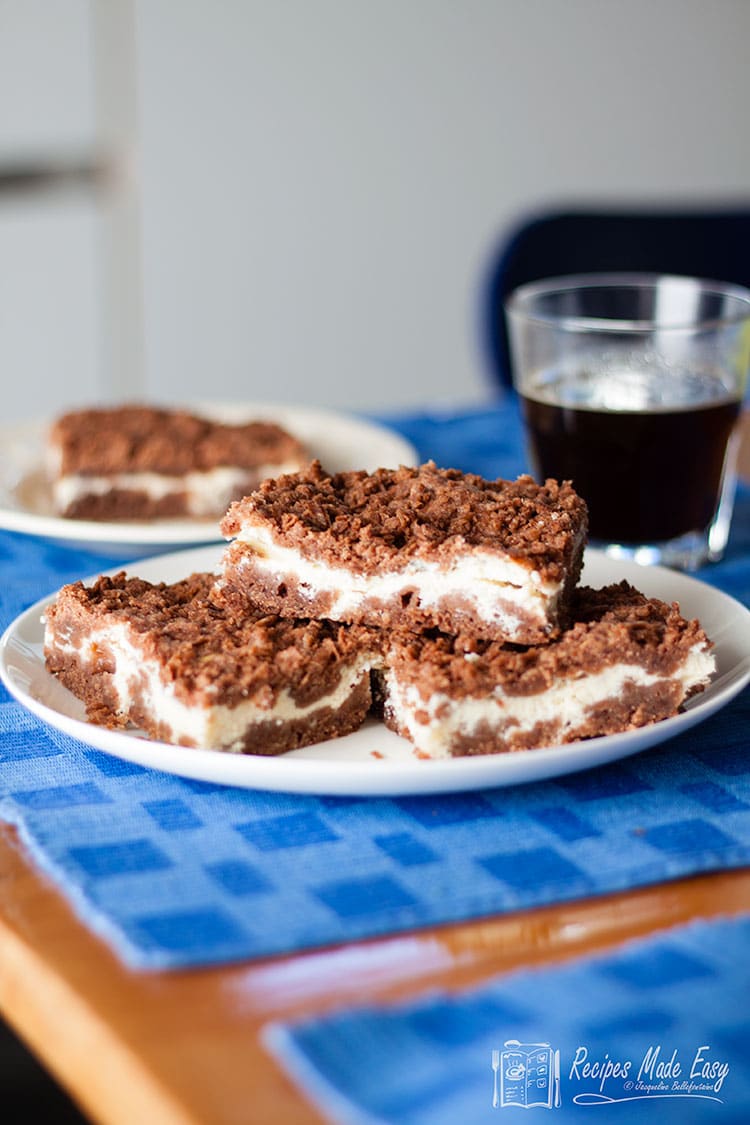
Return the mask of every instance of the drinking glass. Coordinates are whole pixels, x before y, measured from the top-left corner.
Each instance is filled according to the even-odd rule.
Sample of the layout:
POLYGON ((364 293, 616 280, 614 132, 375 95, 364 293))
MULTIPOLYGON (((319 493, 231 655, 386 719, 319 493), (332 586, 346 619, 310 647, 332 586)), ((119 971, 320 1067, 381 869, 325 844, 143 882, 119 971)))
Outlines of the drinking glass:
POLYGON ((590 274, 551 279, 520 286, 506 301, 514 384, 521 401, 530 461, 536 478, 569 479, 590 508, 590 542, 614 556, 690 569, 720 558, 726 547, 735 492, 739 418, 750 362, 750 290, 724 283, 684 277, 635 274, 590 274))

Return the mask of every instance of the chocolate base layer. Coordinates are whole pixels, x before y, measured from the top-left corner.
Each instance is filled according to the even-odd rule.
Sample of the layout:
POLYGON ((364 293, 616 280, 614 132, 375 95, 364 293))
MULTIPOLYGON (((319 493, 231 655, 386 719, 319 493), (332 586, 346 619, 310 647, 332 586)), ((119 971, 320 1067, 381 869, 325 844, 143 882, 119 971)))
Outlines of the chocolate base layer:
POLYGON ((150 520, 156 519, 179 518, 187 515, 189 511, 187 494, 182 490, 155 499, 146 493, 133 490, 113 489, 101 494, 89 493, 79 497, 62 510, 61 515, 67 518, 101 521, 150 520))
MULTIPOLYGON (((151 496, 148 492, 130 488, 114 487, 105 492, 85 492, 64 507, 60 514, 65 518, 99 521, 145 521, 176 518, 194 518, 192 497, 181 478, 175 478, 173 490, 157 497, 151 496)), ((223 497, 212 508, 210 516, 217 518, 224 513, 227 502, 238 499, 258 486, 263 478, 257 474, 248 474, 245 479, 235 485, 230 498, 223 497)), ((199 518, 209 518, 208 512, 199 518)))

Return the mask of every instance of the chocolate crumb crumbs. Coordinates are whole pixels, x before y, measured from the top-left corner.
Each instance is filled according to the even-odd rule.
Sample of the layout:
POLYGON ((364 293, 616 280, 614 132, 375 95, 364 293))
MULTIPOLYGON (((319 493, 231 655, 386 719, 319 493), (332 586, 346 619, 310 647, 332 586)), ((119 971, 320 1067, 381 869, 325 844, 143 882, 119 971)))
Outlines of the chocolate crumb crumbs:
POLYGON ((316 702, 338 686, 342 665, 371 644, 368 631, 325 621, 299 621, 267 615, 261 611, 246 614, 242 621, 230 620, 212 602, 209 595, 215 578, 209 573, 194 574, 176 584, 153 584, 138 578, 127 578, 123 571, 113 577, 102 576, 89 588, 78 582, 64 587, 46 615, 52 628, 62 616, 73 639, 77 629, 84 638, 98 617, 105 623, 124 622, 137 634, 144 658, 161 663, 165 680, 173 682, 176 695, 185 699, 210 690, 212 702, 232 706, 243 700, 253 699, 261 706, 270 705, 281 690, 287 690, 300 707, 316 702))
POLYGON ((227 466, 245 469, 267 464, 304 463, 309 457, 302 443, 273 421, 258 420, 237 424, 222 423, 184 411, 138 405, 72 411, 57 419, 50 429, 50 443, 60 450, 60 474, 105 475, 128 472, 152 472, 175 475, 227 466))
POLYGON ((304 470, 263 482, 250 496, 232 504, 220 528, 229 539, 253 524, 269 525, 277 542, 298 550, 305 558, 321 558, 364 575, 398 569, 412 556, 441 562, 462 550, 481 549, 510 555, 554 582, 567 576, 586 536, 587 508, 570 483, 549 480, 542 486, 526 475, 514 481, 488 480, 453 469, 438 469, 434 463, 370 473, 359 471, 327 475, 317 461, 304 470))
POLYGON ((404 633, 393 638, 387 660, 397 676, 408 678, 425 701, 438 692, 454 699, 486 696, 500 683, 507 694, 522 696, 542 693, 557 681, 583 673, 592 674, 616 663, 636 664, 658 677, 671 677, 680 666, 689 650, 699 643, 712 647, 698 621, 683 618, 676 603, 670 604, 647 597, 625 582, 596 590, 580 586, 573 595, 572 624, 554 644, 523 647, 476 639, 471 636, 450 636, 435 632, 419 636, 404 633))

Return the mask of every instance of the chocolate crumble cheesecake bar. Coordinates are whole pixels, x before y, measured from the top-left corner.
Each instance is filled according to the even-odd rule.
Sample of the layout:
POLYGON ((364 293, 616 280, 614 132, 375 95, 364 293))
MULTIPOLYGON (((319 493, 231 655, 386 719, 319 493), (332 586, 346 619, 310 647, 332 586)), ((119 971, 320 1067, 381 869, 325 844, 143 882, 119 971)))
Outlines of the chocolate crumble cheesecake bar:
POLYGON ((232 501, 253 490, 266 477, 299 469, 310 459, 303 444, 272 421, 251 421, 236 425, 219 422, 184 411, 137 405, 74 411, 61 416, 51 427, 48 440, 48 465, 54 508, 61 516, 93 520, 142 519, 173 517, 220 517, 232 501))
POLYGON ((626 731, 672 716, 691 695, 704 689, 716 667, 712 647, 698 622, 684 620, 676 606, 646 597, 624 582, 598 591, 583 587, 576 591, 572 608, 573 623, 556 642, 524 649, 492 642, 437 634, 393 636, 387 653, 381 681, 386 725, 410 740, 420 752, 435 758, 531 749, 626 731))
POLYGON ((78 582, 64 587, 46 613, 45 654, 47 669, 86 704, 89 721, 112 727, 134 724, 155 739, 190 746, 269 756, 348 733, 360 727, 371 705, 370 671, 372 642, 365 631, 327 622, 283 620, 257 611, 247 614, 242 622, 229 623, 208 597, 214 576, 200 573, 169 586, 120 575, 100 578, 89 588, 78 582))
POLYGON ((284 616, 320 617, 390 629, 396 627, 418 631, 436 627, 448 633, 468 632, 487 638, 527 644, 548 641, 556 635, 564 621, 567 604, 580 573, 587 530, 587 508, 570 484, 551 481, 539 486, 527 475, 515 481, 491 480, 428 463, 420 467, 327 475, 316 461, 303 471, 264 482, 254 493, 231 506, 220 528, 232 541, 225 550, 217 579, 217 598, 240 617, 248 600, 284 616))

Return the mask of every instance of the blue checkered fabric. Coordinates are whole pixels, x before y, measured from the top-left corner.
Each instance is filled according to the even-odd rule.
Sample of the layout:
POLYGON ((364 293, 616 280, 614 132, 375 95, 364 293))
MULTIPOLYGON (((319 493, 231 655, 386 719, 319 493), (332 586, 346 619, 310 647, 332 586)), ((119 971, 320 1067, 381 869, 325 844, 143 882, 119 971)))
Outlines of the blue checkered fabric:
POLYGON ((264 1031, 267 1044, 329 1120, 350 1125, 447 1125, 518 1120, 518 1106, 548 1108, 551 1125, 578 1125, 589 1117, 605 1123, 644 1122, 677 1125, 717 1122, 744 1125, 750 1115, 750 1018, 746 1001, 750 992, 750 918, 695 924, 658 937, 627 944, 614 953, 555 968, 516 973, 453 997, 441 993, 403 1006, 355 1009, 295 1025, 271 1025, 264 1031), (498 1050, 498 1105, 493 1109, 492 1050, 498 1050), (554 1053, 559 1051, 559 1095, 556 1099, 554 1053))
MULTIPOLYGON (((290 796, 235 789, 177 778, 109 757, 44 726, 3 692, 0 696, 0 816, 16 825, 38 864, 52 877, 85 921, 135 967, 171 968, 240 960, 613 891, 702 871, 745 865, 750 861, 750 757, 747 753, 749 692, 707 723, 664 746, 618 764, 540 784, 489 792, 391 800, 290 796)), ((402 417, 390 421, 415 442, 423 458, 492 476, 515 476, 523 467, 516 407, 510 402, 481 411, 402 417)), ((0 533, 0 616, 3 626, 34 601, 69 581, 118 562, 19 535, 0 533)), ((750 601, 750 492, 741 493, 727 559, 703 575, 737 597, 750 601)))

